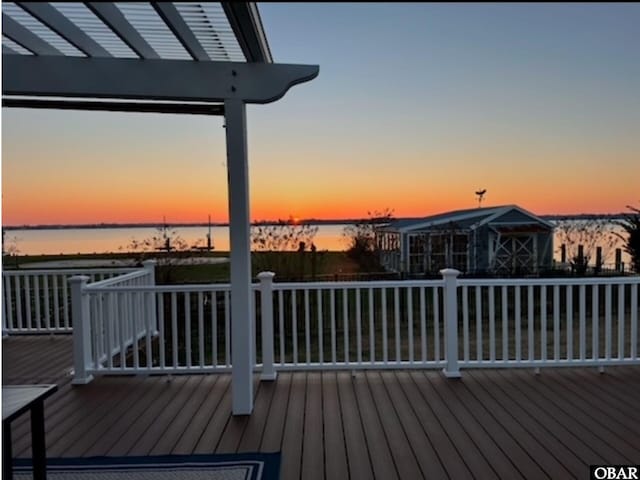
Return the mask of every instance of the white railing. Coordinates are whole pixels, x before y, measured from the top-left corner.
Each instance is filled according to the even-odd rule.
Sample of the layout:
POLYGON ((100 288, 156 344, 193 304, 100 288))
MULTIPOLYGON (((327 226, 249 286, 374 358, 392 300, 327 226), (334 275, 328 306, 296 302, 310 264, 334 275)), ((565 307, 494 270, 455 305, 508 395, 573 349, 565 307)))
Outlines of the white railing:
POLYGON ((143 268, 118 276, 91 283, 88 276, 75 276, 69 279, 71 288, 73 317, 79 319, 73 331, 74 339, 74 362, 77 368, 75 374, 75 383, 85 383, 90 380, 91 372, 87 370, 90 365, 98 365, 107 361, 112 363, 115 356, 124 357, 129 347, 136 346, 141 337, 157 334, 158 329, 155 304, 151 293, 145 296, 132 294, 131 290, 140 287, 155 288, 155 261, 146 261, 143 268))
POLYGON ((462 337, 459 350, 460 366, 465 368, 514 366, 525 367, 595 365, 638 363, 638 276, 606 279, 595 278, 569 279, 463 280, 458 281, 458 302, 460 306, 462 337))
MULTIPOLYGON (((320 282, 316 283, 275 283, 271 292, 261 293, 272 296, 272 310, 266 313, 273 316, 274 360, 279 370, 390 368, 444 367, 442 298, 443 280, 431 281, 320 282)), ((270 304, 267 298, 264 308, 270 304)))
MULTIPOLYGON (((561 279, 458 279, 456 270, 442 270, 443 279, 433 281, 274 283, 272 272, 261 273, 253 286, 254 348, 249 354, 264 379, 274 379, 278 370, 420 368, 442 368, 448 377, 460 377, 460 368, 495 367, 603 366, 618 364, 638 364, 638 295, 640 277, 561 279)), ((231 370, 230 285, 124 285, 106 282, 81 287, 76 294, 82 299, 83 329, 76 336, 83 346, 77 356, 76 377, 79 383, 97 374, 224 372, 231 370)))
POLYGON ((2 325, 3 335, 14 333, 68 333, 72 331, 73 323, 71 312, 71 297, 67 279, 79 275, 85 275, 93 282, 121 275, 136 270, 132 268, 35 270, 24 269, 20 270, 7 270, 2 273, 3 286, 2 301, 3 305, 2 316, 3 321, 2 325))

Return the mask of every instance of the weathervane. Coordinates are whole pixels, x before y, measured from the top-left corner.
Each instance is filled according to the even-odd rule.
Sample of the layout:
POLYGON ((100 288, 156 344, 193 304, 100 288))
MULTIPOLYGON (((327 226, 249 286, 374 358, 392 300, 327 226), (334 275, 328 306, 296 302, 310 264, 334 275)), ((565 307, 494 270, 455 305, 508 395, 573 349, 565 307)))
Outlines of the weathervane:
POLYGON ((475 192, 475 193, 478 197, 478 208, 481 208, 481 204, 484 196, 487 191, 486 189, 482 189, 475 192))

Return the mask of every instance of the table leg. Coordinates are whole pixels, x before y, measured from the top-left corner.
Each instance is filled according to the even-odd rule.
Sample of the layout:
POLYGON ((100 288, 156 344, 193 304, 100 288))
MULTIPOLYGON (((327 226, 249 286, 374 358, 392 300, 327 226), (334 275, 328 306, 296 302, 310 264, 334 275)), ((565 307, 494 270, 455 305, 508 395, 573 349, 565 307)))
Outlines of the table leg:
POLYGON ((11 430, 11 426, 9 421, 3 423, 2 441, 3 445, 3 473, 2 477, 5 479, 10 480, 12 479, 12 447, 11 430))
POLYGON ((33 476, 34 480, 46 480, 46 450, 45 439, 44 416, 44 412, 43 399, 35 402, 31 409, 32 450, 33 466, 33 476))

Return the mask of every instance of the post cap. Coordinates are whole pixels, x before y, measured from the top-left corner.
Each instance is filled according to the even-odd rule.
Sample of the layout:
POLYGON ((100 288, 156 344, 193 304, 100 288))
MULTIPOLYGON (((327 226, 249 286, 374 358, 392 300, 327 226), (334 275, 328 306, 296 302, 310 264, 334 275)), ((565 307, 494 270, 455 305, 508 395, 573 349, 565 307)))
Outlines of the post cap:
POLYGON ((444 276, 450 276, 457 277, 461 272, 455 269, 451 269, 447 268, 447 269, 440 270, 439 273, 444 276))
POLYGON ((269 280, 274 278, 276 274, 274 272, 266 271, 264 272, 260 272, 257 276, 258 279, 261 280, 269 280))

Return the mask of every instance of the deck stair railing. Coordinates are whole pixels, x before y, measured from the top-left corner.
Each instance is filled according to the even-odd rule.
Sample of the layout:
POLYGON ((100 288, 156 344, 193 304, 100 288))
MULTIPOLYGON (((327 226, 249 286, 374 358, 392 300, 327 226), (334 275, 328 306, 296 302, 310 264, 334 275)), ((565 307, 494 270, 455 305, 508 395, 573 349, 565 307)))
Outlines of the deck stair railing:
POLYGON ((69 279, 72 299, 72 316, 77 319, 73 332, 74 340, 74 383, 87 383, 92 377, 87 367, 108 362, 112 364, 117 356, 123 357, 130 347, 135 347, 140 339, 149 335, 157 335, 158 329, 154 294, 140 295, 133 294, 130 289, 138 287, 155 287, 155 260, 143 261, 143 268, 118 276, 91 283, 88 276, 75 276, 69 279))
POLYGON ((74 276, 82 275, 87 276, 90 282, 100 281, 135 271, 135 268, 84 268, 80 269, 26 269, 6 270, 2 271, 2 330, 3 336, 10 334, 29 334, 70 333, 73 329, 73 317, 71 311, 71 297, 68 279, 74 276))
MULTIPOLYGON (((260 273, 252 291, 254 351, 246 352, 264 379, 274 379, 280 370, 337 370, 430 368, 443 370, 448 377, 459 377, 462 368, 487 368, 579 366, 603 367, 608 365, 639 364, 638 307, 639 277, 548 279, 459 279, 457 270, 442 270, 443 279, 402 281, 278 283, 271 272, 260 273)), ((222 372, 231 370, 230 285, 99 285, 85 285, 77 291, 83 301, 82 351, 76 358, 84 364, 75 367, 78 378, 113 374, 222 372)))

